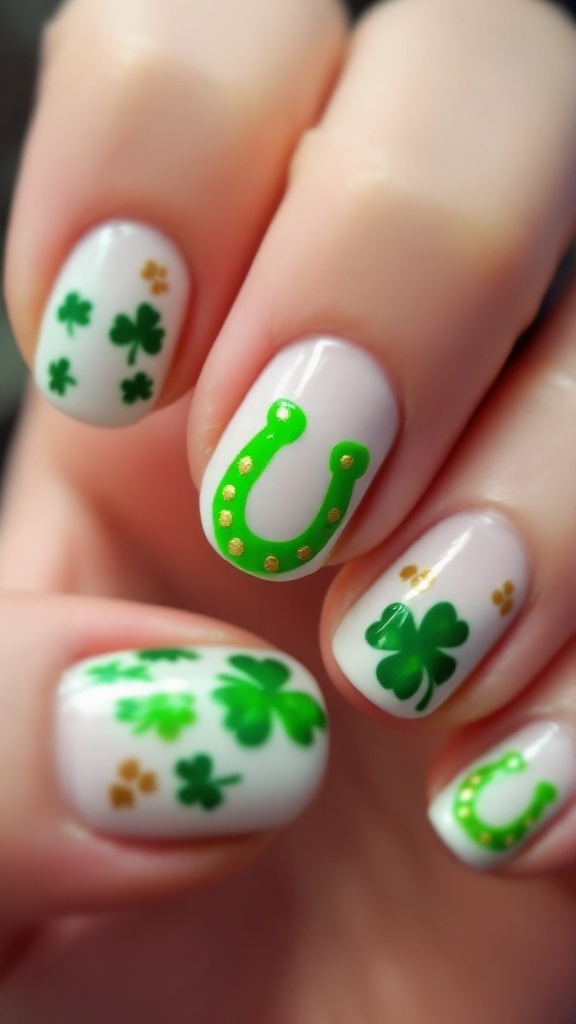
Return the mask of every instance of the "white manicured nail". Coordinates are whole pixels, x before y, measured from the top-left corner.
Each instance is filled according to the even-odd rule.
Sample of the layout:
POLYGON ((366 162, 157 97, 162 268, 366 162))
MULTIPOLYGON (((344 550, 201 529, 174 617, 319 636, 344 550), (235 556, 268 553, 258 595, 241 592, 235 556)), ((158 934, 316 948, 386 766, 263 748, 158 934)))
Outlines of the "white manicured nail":
POLYGON ((389 568, 345 614, 332 640, 334 658, 351 683, 377 706, 398 717, 415 718, 431 713, 456 690, 504 633, 519 612, 526 595, 529 572, 523 546, 515 530, 499 514, 463 513, 444 520, 424 535, 389 568))
POLYGON ((185 647, 112 653, 74 665, 62 678, 57 697, 56 754, 61 787, 69 803, 83 821, 95 830, 127 837, 174 839, 232 834, 277 828, 293 819, 313 797, 323 774, 327 756, 327 724, 323 701, 315 680, 297 661, 277 651, 218 647, 185 647))
POLYGON ((159 397, 177 345, 185 316, 190 287, 188 272, 180 251, 163 233, 140 223, 118 221, 104 224, 89 232, 76 246, 61 269, 44 312, 35 360, 34 373, 38 388, 53 405, 70 416, 94 425, 114 427, 132 424, 151 411, 159 397))
POLYGON ((388 380, 377 361, 363 349, 339 339, 318 337, 301 341, 281 350, 260 375, 227 427, 206 470, 202 484, 200 503, 203 527, 211 544, 229 561, 250 574, 285 581, 308 574, 321 566, 365 493, 391 447, 398 427, 397 405, 388 380))
POLYGON ((488 870, 509 859, 556 815, 576 793, 576 735, 568 728, 552 722, 539 722, 526 727, 486 753, 483 757, 473 763, 436 797, 429 810, 430 821, 447 846, 465 863, 475 868, 488 870))

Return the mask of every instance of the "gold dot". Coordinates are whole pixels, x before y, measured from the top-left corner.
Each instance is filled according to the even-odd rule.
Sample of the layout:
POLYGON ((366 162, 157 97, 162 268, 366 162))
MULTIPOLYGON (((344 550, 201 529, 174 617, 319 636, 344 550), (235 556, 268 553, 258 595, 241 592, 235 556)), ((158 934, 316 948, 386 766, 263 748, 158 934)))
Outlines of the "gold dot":
POLYGON ((495 590, 492 595, 492 600, 494 604, 498 605, 502 604, 503 600, 503 596, 500 590, 495 590))
POLYGON ((281 406, 277 411, 276 415, 278 420, 285 422, 290 418, 291 412, 289 408, 285 406, 281 406))
POLYGON ((524 820, 524 825, 528 827, 530 827, 534 825, 535 824, 534 820, 530 817, 526 817, 524 820))
POLYGON ((404 580, 409 580, 418 573, 418 569, 416 565, 410 564, 401 569, 399 573, 399 577, 404 580))
POLYGON ((239 538, 233 538, 228 545, 228 550, 231 555, 235 556, 239 556, 243 554, 245 550, 245 546, 243 541, 239 538))
POLYGON ((481 834, 480 839, 480 840, 483 845, 487 845, 491 842, 491 837, 489 833, 486 832, 481 834))
POLYGON ((477 786, 482 780, 482 778, 480 774, 474 774, 470 779, 470 784, 474 786, 477 786))
POLYGON ((515 836, 511 834, 510 834, 506 836, 505 841, 505 845, 508 847, 512 846, 515 842, 515 836))
POLYGON ((249 456, 245 456, 238 461, 237 468, 241 475, 245 475, 251 471, 253 467, 253 459, 249 456))
POLYGON ((337 508, 332 508, 329 512, 327 516, 328 521, 332 523, 336 522, 340 519, 342 512, 337 508))
POLYGON ((118 773, 120 777, 127 781, 134 781, 138 776, 140 768, 139 763, 136 759, 127 759, 118 766, 118 773))
POLYGON ((225 501, 230 501, 234 499, 236 492, 236 488, 232 485, 225 485, 222 491, 222 496, 225 501))
POLYGON ((514 591, 514 585, 511 580, 507 580, 503 585, 503 591, 506 596, 510 596, 514 591))
POLYGON ((351 468, 354 464, 354 458, 350 455, 344 455, 339 459, 341 468, 347 470, 351 468))
POLYGON ((461 799, 467 801, 473 799, 473 791, 469 786, 462 791, 460 795, 461 799))
POLYGON ((158 789, 156 774, 152 772, 148 771, 141 775, 138 785, 139 791, 147 795, 154 792, 158 789))
POLYGON ((268 555, 265 559, 263 564, 266 571, 270 573, 274 573, 278 571, 279 567, 279 561, 277 557, 272 555, 268 555))
POLYGON ((309 559, 313 553, 309 545, 305 545, 300 547, 297 552, 297 556, 300 561, 304 561, 309 559))
POLYGON ((458 812, 457 813, 459 818, 464 818, 469 817, 471 812, 469 808, 465 807, 463 808, 459 808, 458 812))
POLYGON ((219 515, 219 525, 225 527, 230 527, 233 521, 233 516, 231 512, 227 510, 222 510, 219 515))

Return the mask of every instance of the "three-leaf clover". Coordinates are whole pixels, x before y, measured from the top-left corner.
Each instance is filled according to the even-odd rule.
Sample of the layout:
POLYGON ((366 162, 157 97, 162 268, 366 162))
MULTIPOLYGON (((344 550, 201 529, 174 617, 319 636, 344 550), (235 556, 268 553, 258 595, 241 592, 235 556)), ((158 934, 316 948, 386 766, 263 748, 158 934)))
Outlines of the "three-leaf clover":
POLYGON ((246 655, 233 655, 227 660, 242 676, 219 674, 218 678, 227 684, 213 691, 212 697, 227 709, 223 725, 234 733, 238 742, 245 746, 259 746, 269 739, 275 717, 279 719, 288 735, 294 742, 304 746, 310 745, 314 739, 314 729, 326 729, 326 715, 319 703, 308 694, 297 691, 281 691, 291 675, 291 670, 282 662, 269 658, 260 659, 246 655))
POLYGON ((154 381, 150 376, 142 372, 137 372, 133 378, 129 378, 122 380, 120 385, 122 392, 122 401, 126 404, 130 405, 140 400, 148 400, 152 397, 154 381))
POLYGON ((107 662, 97 664, 92 666, 86 670, 86 674, 97 683, 106 684, 124 680, 143 681, 153 681, 148 666, 139 664, 125 664, 117 658, 107 662))
POLYGON ((93 307, 93 303, 87 299, 83 299, 78 292, 71 292, 66 295, 63 304, 57 309, 57 320, 66 324, 67 330, 70 336, 74 336, 74 325, 83 326, 87 326, 90 322, 90 314, 93 307))
POLYGON ((77 381, 70 373, 71 365, 69 359, 62 358, 58 360, 50 363, 48 367, 49 377, 49 389, 57 393, 62 396, 64 396, 68 387, 77 385, 77 381))
POLYGON ((175 772, 186 783, 176 794, 178 800, 188 806, 198 803, 204 810, 213 810, 224 802, 223 787, 239 783, 242 779, 241 774, 236 774, 213 779, 213 760, 208 754, 200 753, 187 760, 179 760, 174 767, 175 772))
POLYGON ((380 650, 397 652, 380 661, 376 669, 377 679, 384 688, 391 690, 401 700, 406 700, 417 694, 426 674, 427 678, 427 689, 415 709, 420 712, 426 708, 434 692, 434 687, 446 682, 455 672, 457 665, 456 659, 440 649, 457 647, 465 643, 469 634, 469 625, 463 620, 458 619, 455 607, 449 602, 440 602, 431 607, 425 615, 420 626, 416 626, 413 614, 405 604, 396 601, 385 608, 379 621, 371 624, 365 632, 365 638, 371 646, 380 650))
POLYGON ((197 660, 200 656, 196 651, 188 648, 181 648, 175 647, 173 648, 154 648, 142 650, 138 652, 138 657, 145 660, 152 661, 164 660, 174 662, 181 660, 197 660))
POLYGON ((129 346, 128 357, 127 361, 130 366, 134 364, 140 347, 147 355, 155 355, 160 352, 165 332, 164 328, 160 325, 161 317, 159 312, 148 303, 141 303, 137 308, 134 319, 125 314, 118 314, 109 333, 109 338, 114 344, 122 346, 129 346))
POLYGON ((188 694, 174 694, 158 693, 150 696, 119 699, 116 706, 116 717, 118 721, 133 725, 133 735, 139 735, 148 731, 155 731, 160 738, 169 742, 177 739, 184 730, 194 724, 197 716, 193 706, 194 702, 193 696, 188 694))

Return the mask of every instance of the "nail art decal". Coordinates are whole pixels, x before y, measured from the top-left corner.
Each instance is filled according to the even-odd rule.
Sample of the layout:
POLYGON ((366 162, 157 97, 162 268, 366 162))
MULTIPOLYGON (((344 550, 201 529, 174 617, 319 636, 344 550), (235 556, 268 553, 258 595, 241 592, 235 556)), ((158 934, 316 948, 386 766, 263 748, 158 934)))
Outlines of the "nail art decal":
POLYGON ((510 858, 559 812, 576 793, 576 735, 570 727, 548 722, 538 722, 528 726, 494 748, 464 771, 437 796, 428 811, 431 823, 449 848, 465 862, 476 868, 489 869, 510 858))
POLYGON ((161 648, 113 653, 72 666, 60 684, 57 705, 57 761, 62 788, 71 805, 90 826, 112 834, 153 838, 179 838, 237 833, 276 827, 294 818, 314 794, 323 773, 327 755, 327 718, 316 683, 303 667, 288 656, 258 649, 200 648, 161 648))
POLYGON ((350 343, 331 338, 316 338, 298 342, 278 353, 257 380, 221 438, 205 474, 201 491, 202 524, 211 543, 224 557, 246 572, 269 579, 287 580, 311 573, 323 563, 349 518, 358 505, 392 445, 399 420, 392 390, 378 363, 367 352, 350 343))
POLYGON ((528 567, 521 541, 511 526, 498 514, 463 513, 444 520, 423 536, 386 571, 345 614, 334 635, 332 645, 335 659, 344 674, 370 701, 398 717, 418 717, 432 712, 456 690, 502 635, 520 611, 527 589, 528 567))
POLYGON ((181 331, 189 293, 188 273, 180 252, 166 236, 146 225, 129 222, 110 222, 91 231, 78 243, 61 270, 44 313, 35 362, 35 377, 38 387, 53 404, 71 416, 100 426, 121 426, 135 422, 152 409, 159 396, 181 331))

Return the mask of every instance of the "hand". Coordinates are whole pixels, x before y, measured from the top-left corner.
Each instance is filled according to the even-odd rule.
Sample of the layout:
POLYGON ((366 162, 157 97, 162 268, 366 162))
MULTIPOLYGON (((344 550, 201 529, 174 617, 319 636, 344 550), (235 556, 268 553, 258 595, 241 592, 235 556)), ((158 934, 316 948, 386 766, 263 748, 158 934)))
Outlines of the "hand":
POLYGON ((16 335, 48 401, 30 395, 8 478, 0 551, 4 683, 0 690, 0 900, 5 941, 0 1016, 40 1024, 181 1021, 272 1024, 326 1022, 571 1022, 574 1000, 575 753, 568 450, 573 389, 570 361, 576 294, 567 290, 554 314, 512 353, 515 340, 532 319, 574 231, 575 31, 559 10, 527 0, 500 3, 408 0, 379 6, 352 32, 329 0, 211 4, 74 0, 49 30, 41 94, 16 196, 7 266, 7 294, 16 335), (238 778, 266 751, 306 754, 300 790, 279 754, 231 837, 202 823, 187 841, 160 817, 128 819, 130 803, 160 800, 148 762, 117 758, 118 775, 106 776, 114 736, 143 751, 170 751, 212 715, 217 726, 184 756, 175 756, 172 777, 192 822, 212 822, 249 788, 238 778), (296 658, 321 681, 331 724, 332 754, 325 786, 304 815, 267 845, 272 810, 284 819, 312 793, 323 756, 322 702, 305 673, 281 652, 296 658), (182 677, 197 680, 168 718, 136 702, 173 662, 141 654, 180 650, 182 677), (129 674, 101 688, 102 719, 67 701, 77 685, 116 675, 129 674), (530 824, 514 788, 530 772, 545 784, 530 824), (210 674, 210 713, 196 676, 201 659, 229 658, 210 674), (296 719, 275 698, 296 691, 312 701, 296 719), (463 864, 448 854, 425 819, 426 775, 436 829, 463 864), (90 778, 110 797, 105 816, 95 817, 90 778), (233 696, 251 687, 275 699, 255 698, 256 716, 233 696), (68 699, 57 685, 63 673, 87 657, 99 659, 68 676, 68 699), (326 456, 342 442, 353 443, 325 472, 326 456), (203 532, 188 468, 201 490, 203 532), (223 749, 238 751, 238 765, 219 763, 223 749), (235 488, 230 507, 218 505, 224 487, 235 488), (271 445, 259 438, 269 413, 271 445), (128 281, 131 259, 144 276, 128 281), (148 821, 144 836, 126 821, 148 821))

